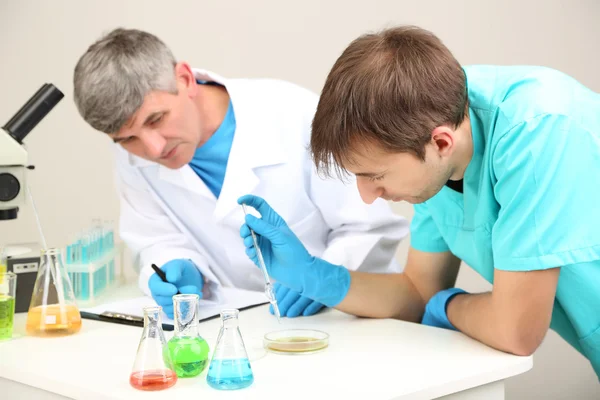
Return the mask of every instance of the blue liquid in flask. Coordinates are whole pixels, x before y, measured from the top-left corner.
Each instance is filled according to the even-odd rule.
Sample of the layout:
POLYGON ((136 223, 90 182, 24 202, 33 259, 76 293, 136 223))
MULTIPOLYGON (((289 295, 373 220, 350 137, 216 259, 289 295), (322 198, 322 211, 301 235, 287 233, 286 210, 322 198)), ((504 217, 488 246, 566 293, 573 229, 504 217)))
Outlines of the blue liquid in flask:
POLYGON ((220 390, 233 390, 245 388, 249 386, 253 383, 254 379, 249 360, 246 358, 241 359, 230 359, 214 360, 211 362, 207 376, 207 382, 212 388, 220 390))

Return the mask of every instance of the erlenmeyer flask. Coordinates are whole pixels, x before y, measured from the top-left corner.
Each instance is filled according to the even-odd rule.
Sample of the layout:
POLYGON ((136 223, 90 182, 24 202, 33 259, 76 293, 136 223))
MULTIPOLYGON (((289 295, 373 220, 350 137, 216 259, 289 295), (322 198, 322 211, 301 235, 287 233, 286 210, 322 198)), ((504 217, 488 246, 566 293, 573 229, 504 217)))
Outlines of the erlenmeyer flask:
POLYGON ((173 366, 162 327, 161 314, 163 308, 159 306, 143 307, 144 321, 144 326, 130 378, 130 384, 137 389, 149 391, 153 391, 166 389, 174 385, 177 381, 177 376, 174 370, 173 366))
POLYGON ((198 305, 199 296, 195 294, 180 294, 173 296, 175 324, 175 332, 173 337, 169 340, 168 345, 171 357, 178 377, 191 377, 199 375, 206 367, 208 359, 209 347, 206 341, 199 335, 198 328, 198 305))
POLYGON ((242 337, 238 324, 239 311, 235 308, 221 311, 221 319, 222 325, 217 339, 217 343, 212 357, 207 376, 207 382, 211 387, 221 390, 230 390, 246 388, 252 384, 254 380, 253 374, 242 337))
POLYGON ((33 291, 27 318, 26 331, 28 335, 39 336, 60 336, 73 334, 79 331, 81 327, 81 318, 79 310, 76 304, 70 279, 63 264, 61 250, 54 248, 50 248, 41 251, 41 261, 33 291))

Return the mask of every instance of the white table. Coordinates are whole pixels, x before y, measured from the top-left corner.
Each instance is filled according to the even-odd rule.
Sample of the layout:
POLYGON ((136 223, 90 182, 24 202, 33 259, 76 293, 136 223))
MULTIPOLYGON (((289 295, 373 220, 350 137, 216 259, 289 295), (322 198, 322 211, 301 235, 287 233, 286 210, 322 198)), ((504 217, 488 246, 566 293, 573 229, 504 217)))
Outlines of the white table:
MULTIPOLYGON (((478 399, 495 400, 504 399, 504 380, 527 371, 532 367, 532 358, 509 355, 489 348, 459 333, 395 320, 377 320, 358 318, 333 310, 327 310, 315 316, 283 320, 281 327, 264 306, 240 312, 240 326, 251 360, 255 381, 250 388, 231 392, 216 391, 208 386, 205 379, 208 368, 197 378, 180 379, 172 388, 157 392, 144 392, 133 389, 128 382, 142 328, 84 320, 82 330, 76 335, 59 338, 38 338, 22 336, 0 344, 0 398, 4 400, 23 399, 83 399, 87 400, 184 399, 337 399, 478 399), (264 352, 261 347, 262 336, 267 332, 290 327, 318 329, 330 333, 330 346, 325 352, 309 355, 280 355, 264 352)), ((207 339, 212 351, 220 326, 220 319, 200 323, 201 335, 207 339)), ((23 334, 26 317, 24 313, 15 316, 15 334, 23 334)), ((173 333, 166 332, 167 341, 173 333)))

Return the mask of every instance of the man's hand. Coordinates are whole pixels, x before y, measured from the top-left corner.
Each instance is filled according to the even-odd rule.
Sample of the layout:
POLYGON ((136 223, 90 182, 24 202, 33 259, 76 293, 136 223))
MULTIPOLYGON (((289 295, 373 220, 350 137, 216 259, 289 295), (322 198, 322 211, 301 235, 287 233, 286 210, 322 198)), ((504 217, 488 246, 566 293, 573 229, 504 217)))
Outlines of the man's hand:
POLYGON ((169 318, 173 318, 174 313, 172 296, 179 292, 183 294, 198 294, 202 299, 202 290, 204 285, 204 281, 202 275, 199 270, 193 262, 187 259, 175 259, 164 264, 161 268, 165 273, 168 283, 163 281, 155 272, 149 279, 148 285, 152 296, 156 303, 161 306, 169 318))
MULTIPOLYGON (((300 316, 309 316, 315 314, 321 310, 324 306, 323 304, 301 295, 297 292, 279 284, 280 283, 274 283, 274 289, 278 307, 282 317, 294 318, 300 316)), ((271 305, 270 310, 271 314, 274 314, 274 310, 271 305)))
POLYGON ((300 240, 288 226, 286 222, 274 211, 264 199, 253 195, 245 195, 238 199, 238 204, 245 204, 255 208, 261 215, 261 219, 251 215, 246 215, 245 222, 240 229, 240 235, 244 242, 247 255, 258 267, 259 263, 251 234, 251 228, 258 236, 258 243, 269 275, 277 282, 305 296, 331 307, 335 306, 341 302, 347 294, 350 284, 350 273, 346 268, 332 264, 322 259, 312 256, 306 249, 300 240))
POLYGON ((504 271, 496 269, 494 275, 494 285, 491 293, 472 294, 458 294, 451 299, 447 306, 447 315, 451 324, 464 333, 494 348, 518 355, 530 355, 538 348, 546 334, 550 324, 560 268, 523 272, 504 271))

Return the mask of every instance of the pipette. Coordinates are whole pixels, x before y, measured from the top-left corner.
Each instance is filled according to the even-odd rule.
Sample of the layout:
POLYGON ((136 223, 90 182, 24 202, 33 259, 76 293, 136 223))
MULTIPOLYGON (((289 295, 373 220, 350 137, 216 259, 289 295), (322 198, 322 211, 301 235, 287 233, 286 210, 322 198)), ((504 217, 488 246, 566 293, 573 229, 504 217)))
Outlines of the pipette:
MULTIPOLYGON (((255 249, 256 250, 260 268, 263 274, 265 282, 265 294, 273 308, 279 323, 280 323, 280 313, 278 308, 277 301, 275 295, 273 291, 273 287, 269 276, 266 267, 258 242, 255 232, 251 229, 250 229, 255 249)), ((245 204, 241 205, 246 216, 247 214, 247 210, 245 204)))

